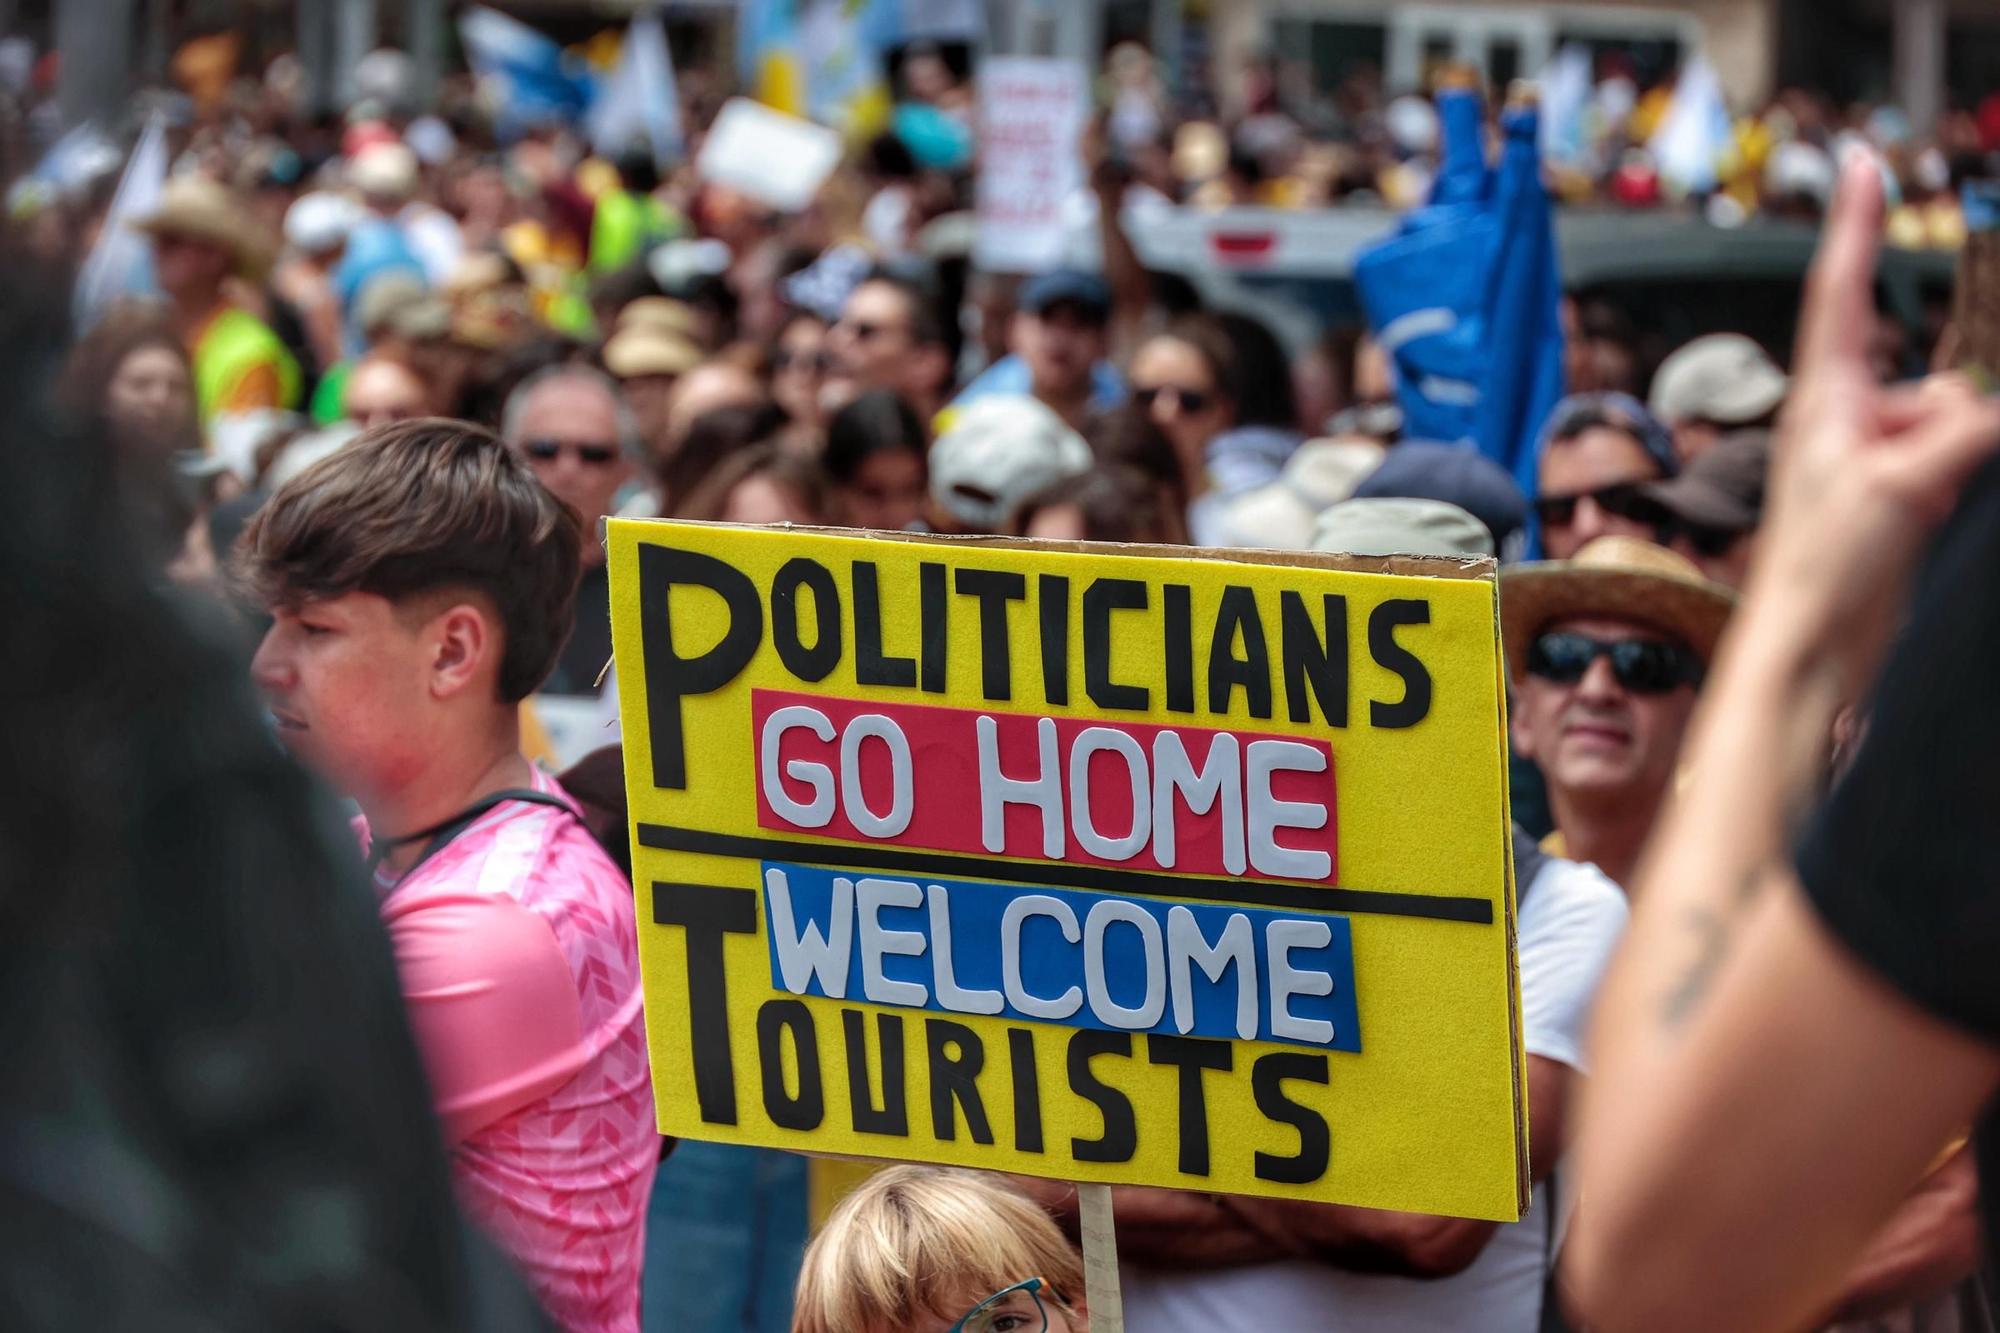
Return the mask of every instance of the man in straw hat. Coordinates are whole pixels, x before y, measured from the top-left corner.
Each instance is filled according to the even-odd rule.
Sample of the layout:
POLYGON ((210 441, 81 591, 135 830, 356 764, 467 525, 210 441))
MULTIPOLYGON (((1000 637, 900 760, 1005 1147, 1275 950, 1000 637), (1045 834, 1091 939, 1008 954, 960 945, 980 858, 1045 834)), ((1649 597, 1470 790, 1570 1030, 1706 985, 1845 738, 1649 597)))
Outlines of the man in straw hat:
POLYGON ((184 176, 169 180, 153 213, 134 224, 151 237, 156 280, 170 302, 172 319, 194 363, 198 413, 204 425, 218 415, 271 408, 290 409, 298 404, 302 386, 298 363, 268 324, 232 301, 224 289, 231 276, 252 283, 261 282, 270 260, 267 245, 256 233, 247 208, 226 187, 202 177, 184 176))
POLYGON ((1549 850, 1596 865, 1621 886, 1629 883, 1670 785, 1698 691, 1734 603, 1730 591, 1703 578, 1695 564, 1666 549, 1632 537, 1607 535, 1582 547, 1571 560, 1530 563, 1503 572, 1501 582, 1502 641, 1516 692, 1511 731, 1517 752, 1541 765, 1557 830, 1549 850))

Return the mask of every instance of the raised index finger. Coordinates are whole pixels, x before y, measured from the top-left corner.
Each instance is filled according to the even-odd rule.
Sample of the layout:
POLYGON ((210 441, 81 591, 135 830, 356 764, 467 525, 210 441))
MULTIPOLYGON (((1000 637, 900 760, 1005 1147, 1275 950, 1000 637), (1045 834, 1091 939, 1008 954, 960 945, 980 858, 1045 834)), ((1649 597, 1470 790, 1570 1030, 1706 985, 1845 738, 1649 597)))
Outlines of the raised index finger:
POLYGON ((1873 277, 1880 236, 1883 195, 1880 167, 1872 154, 1856 151, 1846 160, 1807 280, 1795 355, 1794 374, 1801 378, 1865 368, 1867 339, 1874 322, 1873 277))

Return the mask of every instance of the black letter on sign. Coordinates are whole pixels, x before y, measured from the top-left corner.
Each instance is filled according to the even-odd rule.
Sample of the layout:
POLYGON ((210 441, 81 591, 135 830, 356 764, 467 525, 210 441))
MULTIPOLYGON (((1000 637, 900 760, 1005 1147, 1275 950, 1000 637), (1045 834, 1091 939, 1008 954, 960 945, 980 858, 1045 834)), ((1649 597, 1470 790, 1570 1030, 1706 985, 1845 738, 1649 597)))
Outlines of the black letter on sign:
POLYGON ((1258 1109, 1270 1120, 1291 1125, 1300 1133, 1300 1150, 1295 1156, 1283 1157, 1258 1151, 1253 1154, 1254 1173, 1260 1179, 1289 1184, 1306 1184, 1324 1177, 1330 1162, 1330 1138, 1327 1123, 1317 1111, 1286 1098, 1282 1085, 1288 1078, 1325 1085, 1329 1080, 1328 1057, 1297 1052, 1275 1052, 1262 1055, 1252 1066, 1253 1093, 1258 1109))
POLYGON ((1146 1037, 1148 1060, 1154 1065, 1173 1065, 1178 1068, 1179 1138, 1178 1170, 1184 1175, 1205 1176, 1210 1174, 1209 1134, 1202 1074, 1204 1069, 1228 1072, 1233 1066, 1233 1049, 1230 1043, 1153 1034, 1146 1037))
POLYGON ((868 561, 855 561, 852 566, 853 596, 856 637, 856 680, 862 685, 912 686, 917 682, 915 659, 903 657, 884 657, 882 649, 882 620, 877 565, 868 561))
POLYGON ((1271 673, 1264 631, 1253 591, 1240 585, 1229 585, 1224 588, 1213 634, 1208 665, 1208 708, 1212 714, 1227 715, 1233 688, 1239 685, 1245 689, 1248 713, 1254 718, 1272 717, 1271 673), (1235 658, 1232 650, 1240 626, 1245 650, 1244 658, 1235 658))
POLYGON ((1314 628, 1301 596, 1293 590, 1281 591, 1281 653, 1290 720, 1299 724, 1311 720, 1306 694, 1308 684, 1328 726, 1345 728, 1348 723, 1348 640, 1345 597, 1337 594, 1323 594, 1324 641, 1314 628))
POLYGON ((832 576, 818 561, 796 556, 784 564, 774 577, 770 590, 773 642, 783 664, 795 676, 805 682, 817 682, 825 678, 839 662, 842 649, 842 633, 838 595, 832 576), (798 633, 798 590, 801 585, 810 588, 816 628, 812 648, 805 648, 798 633))
POLYGON ((1018 1151, 1042 1154, 1044 1147, 1035 1045, 1032 1031, 1021 1028, 1010 1028, 1008 1033, 1014 1094, 1015 1145, 1018 1151))
POLYGON ((927 1019, 925 1024, 930 1069, 932 1117, 935 1137, 944 1141, 956 1141, 955 1100, 963 1109, 968 1130, 973 1142, 990 1146, 994 1140, 975 1081, 984 1063, 983 1042, 969 1027, 945 1020, 927 1019), (947 1045, 956 1049, 947 1055, 947 1045))
POLYGON ((980 654, 983 697, 991 702, 1011 700, 1010 651, 1006 602, 1026 599, 1026 578, 1021 573, 960 567, 955 573, 957 593, 976 597, 980 604, 980 654))
POLYGON ((878 1013, 877 1026, 882 1068, 882 1108, 876 1110, 868 1073, 868 1058, 863 1013, 853 1009, 841 1010, 847 1052, 852 1116, 856 1132, 899 1137, 908 1137, 907 1095, 903 1046, 904 1026, 901 1015, 878 1013))
POLYGON ((1378 665, 1402 677, 1405 687, 1404 698, 1393 704, 1373 700, 1370 706, 1371 724, 1379 728, 1406 728, 1414 725, 1427 715, 1431 703, 1432 685, 1430 674, 1422 662, 1396 641, 1393 631, 1400 625, 1430 623, 1430 606, 1426 600, 1394 599, 1379 604, 1370 615, 1369 630, 1370 653, 1378 665))
POLYGON ((1101 708, 1129 711, 1145 711, 1149 706, 1149 692, 1145 687, 1116 684, 1109 679, 1111 655, 1111 612, 1117 609, 1144 609, 1148 604, 1148 586, 1141 581, 1099 577, 1087 587, 1083 596, 1083 647, 1086 693, 1092 702, 1101 708))
POLYGON ((1071 1089, 1095 1104, 1103 1118, 1103 1134, 1096 1140, 1072 1138, 1072 1155, 1079 1161, 1118 1163, 1131 1161, 1137 1150, 1137 1130, 1132 1104, 1125 1094, 1101 1082, 1091 1070, 1090 1061, 1095 1055, 1108 1054, 1130 1057, 1132 1046, 1130 1034, 1085 1028, 1075 1030, 1067 1049, 1067 1071, 1071 1089))
POLYGON ((1069 581, 1067 576, 1044 574, 1038 578, 1038 608, 1045 701, 1052 705, 1067 706, 1069 666, 1067 659, 1069 620, 1069 581))
POLYGON ((942 563, 924 562, 920 564, 921 687, 926 693, 946 693, 949 638, 946 576, 948 570, 942 563))
POLYGON ((1166 688, 1166 708, 1171 712, 1192 713, 1195 707, 1192 674, 1191 589, 1186 585, 1168 584, 1163 587, 1163 642, 1166 688))
POLYGON ((733 1125, 738 1123, 731 1048, 723 936, 730 933, 754 934, 757 920, 756 893, 751 890, 654 881, 654 923, 685 928, 689 1023, 694 1083, 699 1113, 705 1123, 733 1125))
POLYGON ((765 1109, 772 1122, 785 1129, 808 1131, 818 1128, 824 1118, 824 1099, 814 1020, 809 1009, 797 999, 773 999, 761 1006, 756 1019, 765 1109), (799 1087, 796 1097, 790 1095, 785 1085, 781 1035, 787 1029, 791 1034, 795 1050, 799 1087))
POLYGON ((709 555, 677 548, 642 544, 639 548, 641 631, 654 787, 665 790, 685 790, 686 784, 682 698, 714 691, 732 680, 749 662, 763 638, 763 608, 752 580, 735 568, 709 555), (675 652, 669 598, 674 583, 704 586, 721 596, 729 612, 728 627, 718 644, 697 658, 684 659, 675 652))

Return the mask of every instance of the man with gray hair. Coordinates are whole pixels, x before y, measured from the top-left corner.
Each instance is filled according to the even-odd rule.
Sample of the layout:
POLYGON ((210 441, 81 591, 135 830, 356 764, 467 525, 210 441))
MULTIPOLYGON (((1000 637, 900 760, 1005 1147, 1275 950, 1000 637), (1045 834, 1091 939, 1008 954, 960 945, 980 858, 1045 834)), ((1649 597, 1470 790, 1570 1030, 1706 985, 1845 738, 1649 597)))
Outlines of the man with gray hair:
POLYGON ((510 393, 503 411, 502 434, 508 445, 522 456, 544 486, 575 513, 583 525, 582 570, 576 601, 576 623, 542 692, 561 695, 594 695, 599 674, 610 655, 609 598, 600 520, 615 512, 618 493, 633 477, 640 447, 636 424, 615 380, 582 364, 558 364, 531 375, 510 393))

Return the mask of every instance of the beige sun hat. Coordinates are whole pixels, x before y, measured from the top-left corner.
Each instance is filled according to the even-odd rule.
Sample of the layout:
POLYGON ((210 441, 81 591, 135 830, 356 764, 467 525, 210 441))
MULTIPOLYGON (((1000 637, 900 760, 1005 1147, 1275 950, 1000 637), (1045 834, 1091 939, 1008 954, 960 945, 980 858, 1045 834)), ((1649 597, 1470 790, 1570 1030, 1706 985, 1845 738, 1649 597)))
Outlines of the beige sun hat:
POLYGON ((1732 591, 1703 577, 1695 564, 1674 552, 1636 537, 1603 536, 1583 546, 1571 560, 1534 562, 1503 569, 1499 578, 1503 646, 1512 678, 1523 677, 1530 643, 1547 625, 1567 619, 1601 617, 1633 621, 1684 640, 1706 664, 1710 663, 1736 600, 1732 591))
POLYGON ((236 275, 252 281, 260 280, 272 261, 270 241, 259 233, 244 202, 225 185, 202 176, 180 175, 166 181, 155 211, 131 223, 134 228, 154 237, 173 236, 209 243, 229 253, 236 275))
POLYGON ((621 380, 656 375, 679 375, 699 364, 705 358, 700 348, 688 338, 660 326, 639 324, 620 328, 603 346, 603 361, 613 376, 621 380))
POLYGON ((615 329, 619 331, 642 327, 661 330, 690 339, 698 338, 701 331, 700 317, 687 303, 662 296, 648 296, 634 299, 621 308, 616 317, 615 329))

